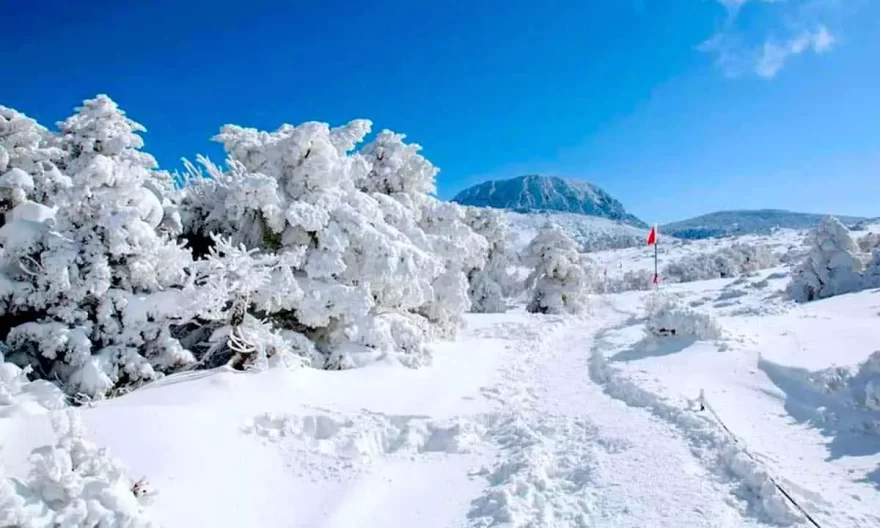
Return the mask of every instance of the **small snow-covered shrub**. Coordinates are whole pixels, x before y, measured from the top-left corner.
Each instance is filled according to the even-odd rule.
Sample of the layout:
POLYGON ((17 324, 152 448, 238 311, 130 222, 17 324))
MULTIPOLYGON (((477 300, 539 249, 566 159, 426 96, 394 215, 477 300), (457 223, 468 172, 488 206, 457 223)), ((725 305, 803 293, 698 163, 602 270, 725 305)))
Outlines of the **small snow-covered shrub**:
POLYGON ((62 151, 52 141, 49 131, 34 120, 13 109, 0 105, 0 203, 7 207, 0 207, 0 211, 6 210, 26 200, 52 205, 53 199, 61 190, 70 186, 70 179, 59 171, 56 165, 62 157, 62 151))
POLYGON ((107 527, 130 528, 159 526, 150 517, 147 509, 153 497, 153 493, 144 481, 135 481, 128 477, 123 466, 103 449, 85 439, 81 422, 77 413, 71 410, 65 412, 58 412, 53 415, 53 428, 59 437, 55 445, 37 448, 30 454, 31 470, 26 482, 0 474, 0 526, 16 526, 40 528, 71 527, 107 527))
POLYGON ((856 241, 858 247, 861 252, 866 253, 872 253, 874 249, 880 247, 880 233, 869 233, 857 238, 856 241))
POLYGON ((654 288, 653 276, 653 272, 648 270, 639 269, 637 270, 629 270, 624 273, 622 277, 618 277, 603 279, 597 279, 595 287, 596 291, 600 293, 619 293, 629 291, 646 291, 654 288))
MULTIPOLYGON (((853 378, 850 385, 853 392, 854 399, 857 404, 865 408, 875 412, 880 412, 880 351, 872 353, 866 361, 859 365, 858 371, 853 378)), ((878 420, 877 426, 880 426, 880 416, 878 420)))
POLYGON ((687 282, 723 278, 730 278, 779 265, 779 260, 766 246, 735 243, 730 246, 722 248, 710 254, 690 256, 669 264, 664 268, 661 275, 668 282, 687 282))
POLYGON ((845 226, 835 218, 830 216, 824 218, 817 227, 809 234, 810 252, 806 259, 793 271, 791 280, 786 289, 789 298, 797 302, 806 302, 856 291, 862 287, 862 264, 857 255, 858 249, 845 226))
POLYGON ((563 314, 562 313, 576 314, 582 313, 586 308, 590 289, 590 279, 587 259, 572 239, 557 226, 551 226, 537 235, 525 250, 522 262, 533 270, 526 282, 531 293, 527 311, 534 313, 563 314))
POLYGON ((469 227, 488 241, 488 252, 485 264, 482 268, 474 268, 468 274, 471 311, 479 313, 504 312, 507 308, 507 300, 517 292, 517 282, 509 270, 516 264, 516 254, 512 249, 510 235, 504 213, 495 209, 488 208, 466 207, 465 220, 469 227))
POLYGON ((673 297, 658 292, 648 295, 646 302, 646 332, 649 336, 660 337, 688 337, 703 340, 719 339, 722 335, 721 327, 715 319, 709 314, 697 311, 681 304, 673 297))
POLYGON ((873 288, 880 287, 880 247, 873 250, 863 273, 862 281, 865 288, 873 288))

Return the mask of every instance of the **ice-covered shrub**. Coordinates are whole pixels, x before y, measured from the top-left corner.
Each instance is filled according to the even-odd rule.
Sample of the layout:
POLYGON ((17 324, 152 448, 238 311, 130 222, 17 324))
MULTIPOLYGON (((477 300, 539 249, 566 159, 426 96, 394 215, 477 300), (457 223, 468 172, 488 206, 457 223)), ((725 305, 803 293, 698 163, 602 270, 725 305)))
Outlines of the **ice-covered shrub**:
POLYGON ((858 249, 845 226, 837 219, 829 216, 824 218, 808 237, 811 249, 806 259, 793 271, 791 280, 786 289, 789 298, 798 302, 805 302, 856 291, 862 286, 862 264, 857 255, 858 249))
POLYGON ((507 299, 515 295, 519 287, 514 276, 509 269, 516 264, 517 255, 512 248, 508 226, 503 212, 489 208, 467 207, 465 219, 470 228, 488 241, 488 252, 486 261, 482 268, 472 268, 468 274, 471 311, 484 313, 503 312, 507 307, 507 299))
MULTIPOLYGON (((204 159, 199 160, 212 178, 193 178, 179 204, 186 238, 193 242, 198 254, 209 254, 215 242, 210 233, 221 234, 229 247, 243 246, 273 261, 261 264, 269 280, 265 286, 255 286, 246 294, 238 294, 239 321, 248 313, 292 338, 301 353, 305 347, 302 336, 315 345, 319 367, 346 368, 388 353, 413 366, 428 359, 426 342, 433 337, 453 335, 470 304, 466 271, 484 267, 488 242, 465 224, 462 207, 442 202, 432 196, 437 169, 419 153, 420 146, 403 142, 404 136, 385 131, 358 152, 354 150, 370 130, 370 121, 356 120, 332 130, 327 124, 310 122, 296 126, 284 125, 273 133, 226 125, 216 139, 224 144, 228 156, 226 172, 204 159)), ((212 273, 228 275, 221 264, 212 273)), ((230 326, 225 318, 215 328, 230 326)), ((207 274, 201 283, 213 282, 207 274)))
POLYGON ((56 412, 53 416, 53 428, 59 437, 54 445, 41 447, 34 450, 30 456, 31 470, 26 482, 0 473, 0 526, 14 526, 40 528, 108 527, 129 528, 159 526, 150 518, 148 507, 155 494, 144 480, 136 481, 128 477, 124 467, 104 450, 84 438, 83 426, 78 415, 74 411, 56 412))
POLYGON ((559 226, 550 226, 538 234, 525 249, 521 262, 532 270, 526 282, 530 295, 527 310, 534 313, 563 314, 561 313, 578 314, 586 310, 590 288, 590 276, 586 256, 580 252, 576 243, 559 226))
POLYGON ((482 269, 486 263, 490 242, 467 224, 465 208, 455 203, 441 201, 432 195, 436 188, 435 179, 438 169, 420 154, 421 146, 404 142, 405 136, 384 129, 358 153, 358 158, 365 159, 371 169, 357 180, 357 187, 378 201, 388 223, 406 235, 414 246, 438 259, 441 268, 439 272, 432 271, 431 288, 433 292, 415 312, 427 317, 438 337, 452 337, 463 322, 462 313, 471 307, 468 276, 474 269, 482 269))
POLYGON ((192 286, 187 269, 191 262, 190 253, 156 231, 165 213, 158 197, 144 186, 153 178, 154 158, 138 150, 143 144, 137 133, 144 128, 127 118, 107 96, 85 101, 76 114, 59 124, 62 156, 59 162, 71 182, 53 197, 57 212, 30 201, 15 207, 9 222, 0 229, 4 286, 0 291, 0 316, 11 323, 6 340, 11 349, 8 359, 21 366, 31 365, 40 377, 59 380, 69 392, 99 397, 117 385, 153 379, 165 372, 193 361, 193 357, 169 333, 170 325, 193 317, 199 308, 191 295, 183 293, 192 286))
POLYGON ((779 259, 765 246, 740 243, 734 243, 729 246, 721 248, 714 252, 709 254, 689 256, 669 264, 662 270, 661 276, 668 282, 688 282, 721 278, 730 278, 779 265, 779 259))
POLYGON ((649 290, 654 286, 653 277, 653 272, 645 269, 639 269, 635 270, 627 270, 622 277, 614 277, 597 279, 594 288, 597 292, 604 293, 619 293, 629 291, 645 291, 649 290))
POLYGON ((199 359, 199 365, 215 366, 231 362, 234 367, 266 364, 272 358, 296 361, 298 357, 310 364, 320 366, 322 359, 311 341, 301 333, 293 330, 277 330, 271 323, 257 319, 253 314, 283 314, 285 303, 300 302, 306 295, 292 275, 291 270, 302 263, 303 252, 260 253, 256 250, 248 250, 243 245, 235 246, 221 236, 214 236, 214 245, 207 256, 193 264, 193 272, 199 285, 198 294, 201 305, 205 307, 198 314, 199 325, 183 339, 189 347, 207 346, 199 359))
POLYGON ((880 247, 880 233, 869 233, 857 238, 856 241, 858 247, 861 252, 866 253, 872 253, 874 249, 880 247))
MULTIPOLYGON (((865 362, 861 363, 850 385, 853 392, 854 399, 857 404, 872 411, 880 413, 880 350, 871 354, 865 362)), ((877 426, 880 427, 880 417, 878 417, 877 426)))
POLYGON ((704 340, 719 339, 722 335, 721 328, 717 321, 709 314, 698 311, 681 304, 673 297, 656 291, 648 296, 646 302, 646 332, 649 336, 660 337, 683 337, 704 340))
POLYGON ((870 257, 868 260, 867 265, 863 273, 862 279, 863 287, 868 288, 875 288, 880 287, 880 247, 879 247, 872 250, 870 257))
POLYGON ((62 157, 61 149, 53 144, 51 134, 34 120, 13 109, 0 105, 0 211, 7 210, 27 200, 52 206, 53 199, 60 190, 70 186, 70 179, 59 171, 56 165, 62 157))

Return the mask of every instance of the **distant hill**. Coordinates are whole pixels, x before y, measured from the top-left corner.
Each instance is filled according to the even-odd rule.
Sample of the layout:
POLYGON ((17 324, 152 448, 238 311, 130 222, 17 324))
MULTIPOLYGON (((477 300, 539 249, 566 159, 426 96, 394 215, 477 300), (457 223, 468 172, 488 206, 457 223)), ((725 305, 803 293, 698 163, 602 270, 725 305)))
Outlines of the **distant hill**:
MULTIPOLYGON (((661 233, 679 238, 692 239, 713 238, 746 234, 763 234, 771 232, 774 228, 807 229, 815 227, 826 214, 803 213, 773 209, 721 211, 667 224, 660 227, 661 233)), ((860 217, 834 215, 844 224, 851 225, 868 220, 860 217)))
POLYGON ((636 217, 626 212, 622 204, 602 189, 586 181, 549 176, 535 175, 527 175, 509 179, 489 181, 467 188, 455 196, 452 201, 465 205, 503 209, 521 213, 531 213, 552 211, 599 217, 622 222, 637 227, 648 227, 645 223, 636 217))
POLYGON ((617 249, 645 245, 648 231, 646 228, 640 228, 622 222, 599 217, 580 214, 555 212, 527 213, 517 213, 511 211, 507 213, 512 234, 514 238, 513 243, 519 249, 524 247, 543 229, 549 224, 556 224, 587 251, 597 251, 609 249, 617 249))

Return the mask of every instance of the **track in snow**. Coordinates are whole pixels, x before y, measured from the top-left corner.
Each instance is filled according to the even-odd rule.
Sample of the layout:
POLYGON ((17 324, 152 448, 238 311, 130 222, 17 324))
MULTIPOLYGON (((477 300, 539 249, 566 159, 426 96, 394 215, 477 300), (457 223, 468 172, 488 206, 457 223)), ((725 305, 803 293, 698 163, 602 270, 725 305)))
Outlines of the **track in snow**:
MULTIPOLYGON (((550 527, 581 526, 643 527, 762 526, 763 511, 751 511, 747 502, 737 498, 737 483, 714 472, 717 468, 706 464, 704 458, 695 455, 693 443, 677 428, 647 410, 634 407, 607 394, 605 387, 590 376, 592 355, 598 345, 593 337, 603 329, 625 318, 621 313, 613 314, 605 320, 573 321, 554 321, 546 328, 534 318, 536 338, 520 341, 502 383, 483 392, 498 402, 500 414, 510 417, 487 428, 487 439, 498 446, 498 463, 482 472, 489 484, 470 512, 470 526, 550 527)), ((522 334, 528 330, 508 328, 504 332, 513 335, 522 334)))
MULTIPOLYGON (((245 433, 276 446, 288 471, 313 475, 310 486, 326 487, 325 504, 291 525, 336 528, 371 519, 371 525, 393 526, 544 527, 732 527, 794 524, 802 520, 765 486, 760 468, 749 465, 714 423, 690 410, 674 408, 617 373, 604 361, 604 334, 632 322, 629 314, 609 307, 585 320, 523 315, 468 331, 471 337, 508 342, 507 357, 495 382, 480 390, 490 407, 470 414, 459 411, 445 417, 375 412, 343 413, 317 408, 291 414, 259 414, 243 425, 245 433)), ((468 359, 461 356, 461 368, 466 368, 468 359)))

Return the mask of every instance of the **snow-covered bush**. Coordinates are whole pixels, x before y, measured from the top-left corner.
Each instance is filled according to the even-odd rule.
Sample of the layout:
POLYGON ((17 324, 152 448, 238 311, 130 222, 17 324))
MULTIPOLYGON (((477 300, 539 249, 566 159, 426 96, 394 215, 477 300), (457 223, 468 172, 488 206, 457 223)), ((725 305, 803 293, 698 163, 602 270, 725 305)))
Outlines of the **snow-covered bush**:
MULTIPOLYGON (((193 177, 180 203, 185 235, 199 254, 207 254, 215 243, 210 233, 221 235, 231 246, 259 250, 263 275, 270 277, 263 285, 251 284, 237 295, 237 313, 215 319, 217 329, 240 323, 248 313, 289 336, 295 350, 313 358, 313 364, 327 368, 347 368, 390 352, 410 366, 428 360, 427 339, 453 335, 470 304, 466 271, 483 267, 488 249, 487 241, 464 224, 464 210, 458 205, 441 202, 432 196, 437 169, 419 153, 420 146, 403 143, 404 136, 385 131, 358 152, 353 151, 371 129, 370 121, 356 120, 332 130, 327 124, 310 122, 296 126, 284 125, 273 133, 226 125, 216 139, 226 146, 228 170, 222 171, 204 158, 199 161, 212 178, 193 177), (308 349, 302 337, 314 344, 315 355, 308 349)), ((210 274, 230 275, 223 265, 217 265, 199 281, 205 284, 213 283, 210 274)))
POLYGON ((790 299, 799 302, 805 302, 856 291, 862 287, 862 264, 857 255, 858 249, 845 226, 837 219, 829 216, 824 218, 817 227, 809 234, 810 252, 806 259, 794 270, 786 291, 790 299))
MULTIPOLYGON (((865 361, 859 365, 858 369, 849 384, 852 391, 854 400, 856 404, 862 407, 875 412, 880 413, 880 351, 876 351, 865 361)), ((880 432, 880 415, 878 415, 877 425, 877 432, 880 432)))
POLYGON ((105 527, 131 528, 159 526, 150 518, 147 508, 153 499, 153 492, 143 480, 135 481, 127 477, 124 466, 105 451, 84 438, 83 426, 77 413, 70 411, 55 413, 52 418, 54 430, 59 437, 54 445, 37 448, 30 454, 31 470, 26 482, 0 474, 0 526, 44 528, 105 527))
POLYGON ((175 176, 157 169, 154 157, 142 151, 144 127, 128 118, 107 95, 88 100, 53 134, 13 110, 0 110, 0 209, 7 223, 0 228, 0 337, 9 347, 8 359, 38 377, 55 380, 71 394, 100 397, 180 369, 230 364, 239 368, 258 367, 284 360, 332 369, 350 367, 389 355, 413 366, 429 360, 428 340, 455 335, 475 297, 479 310, 501 309, 508 289, 503 228, 496 218, 468 218, 465 208, 433 197, 437 169, 403 135, 384 131, 358 152, 355 148, 370 131, 371 122, 359 119, 336 129, 315 121, 267 132, 227 124, 215 139, 224 145, 228 157, 224 170, 202 157, 198 168, 190 163, 186 189, 174 189, 175 176))
POLYGON ((193 348, 206 345, 204 353, 200 354, 199 365, 211 367, 232 362, 233 367, 257 366, 264 365, 273 359, 321 365, 321 359, 312 342, 301 333, 291 330, 277 330, 271 323, 256 318, 252 313, 283 313, 283 304, 289 299, 301 299, 306 295, 293 278, 291 270, 302 263, 303 252, 260 253, 256 250, 248 250, 243 245, 233 246, 228 239, 213 235, 214 245, 207 256, 193 264, 193 272, 199 285, 198 298, 205 308, 198 313, 198 326, 182 338, 186 346, 193 348))
POLYGON ((561 314, 563 313, 578 314, 586 310, 590 288, 590 271, 586 257, 580 252, 576 243, 559 226, 551 226, 538 234, 525 249, 522 259, 522 263, 533 270, 525 282, 530 293, 530 299, 526 309, 530 312, 535 313, 561 314))
POLYGON ((710 254, 689 256, 669 264, 662 270, 661 276, 668 282, 688 282, 721 278, 730 278, 779 265, 779 260, 766 246, 735 243, 729 246, 721 248, 710 254))
POLYGON ((858 247, 861 252, 871 254, 875 248, 880 247, 880 233, 869 233, 857 238, 856 242, 858 247))
POLYGON ((517 282, 509 269, 516 264, 517 255, 513 250, 504 213, 496 209, 486 208, 466 207, 466 222, 476 233, 484 237, 489 244, 486 262, 482 268, 473 268, 468 274, 471 311, 481 313, 504 312, 507 308, 507 299, 515 295, 518 289, 517 282))
POLYGON ((658 292, 648 295, 646 302, 646 332, 649 336, 660 337, 686 337, 703 340, 718 339, 722 336, 721 328, 717 321, 709 314, 697 311, 681 304, 674 297, 658 292))
POLYGON ((52 198, 61 190, 70 185, 70 180, 58 170, 57 164, 62 156, 61 149, 52 144, 52 137, 47 130, 32 119, 13 109, 0 105, 0 210, 6 211, 27 200, 52 206, 52 198))
POLYGON ((438 258, 441 268, 431 283, 433 294, 417 311, 431 322, 438 336, 451 337, 463 322, 461 315, 471 304, 468 294, 468 273, 485 266, 490 242, 483 236, 475 232, 466 222, 465 208, 455 203, 441 201, 430 194, 436 190, 435 179, 438 169, 420 154, 421 146, 404 142, 405 136, 384 130, 358 153, 370 166, 369 172, 357 182, 358 188, 378 201, 388 223, 408 236, 415 246, 438 258))
POLYGON ((53 197, 57 212, 29 201, 14 208, 11 220, 0 231, 0 242, 4 247, 0 269, 4 271, 0 316, 14 324, 5 340, 12 350, 8 359, 21 366, 31 365, 38 376, 60 380, 69 392, 99 397, 117 385, 153 379, 172 369, 193 361, 193 356, 170 335, 170 325, 192 318, 199 309, 192 295, 183 294, 193 286, 186 270, 192 261, 189 252, 155 231, 165 215, 160 199, 145 186, 153 177, 154 158, 137 150, 144 144, 136 133, 144 128, 127 118, 107 96, 85 101, 74 116, 59 124, 63 156, 59 161, 71 183, 53 197))
POLYGON ((875 288, 880 287, 880 247, 879 247, 872 250, 870 258, 864 271, 862 279, 863 287, 868 288, 875 288))
POLYGON ((652 289, 654 285, 652 271, 643 269, 629 270, 624 273, 622 277, 617 277, 597 279, 594 288, 598 293, 619 293, 629 291, 646 291, 652 289))

